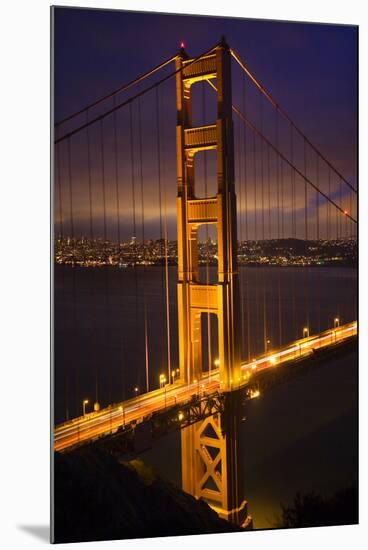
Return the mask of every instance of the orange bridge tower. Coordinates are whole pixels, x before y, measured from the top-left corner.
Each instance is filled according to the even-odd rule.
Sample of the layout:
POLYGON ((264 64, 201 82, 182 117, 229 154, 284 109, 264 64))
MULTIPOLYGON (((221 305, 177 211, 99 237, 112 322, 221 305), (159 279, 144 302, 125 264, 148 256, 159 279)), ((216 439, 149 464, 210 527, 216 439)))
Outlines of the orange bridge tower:
POLYGON ((238 426, 240 413, 236 388, 240 380, 240 299, 237 266, 237 241, 236 200, 234 180, 234 154, 232 111, 231 70, 231 53, 224 40, 208 54, 197 59, 189 59, 182 49, 176 61, 176 86, 177 120, 176 136, 178 189, 177 204, 178 260, 178 312, 180 377, 184 383, 192 384, 203 377, 201 319, 201 314, 215 314, 218 324, 219 374, 221 391, 226 392, 226 406, 224 415, 216 415, 182 430, 182 475, 183 489, 197 498, 203 498, 223 517, 241 525, 249 525, 251 520, 247 515, 246 503, 241 497, 242 483, 238 474, 238 426), (204 224, 214 224, 217 229, 218 251, 218 267, 217 282, 213 284, 200 283, 198 263, 198 228, 204 224), (209 81, 217 91, 217 120, 212 124, 199 127, 192 127, 192 86, 201 81, 209 81), (196 195, 195 178, 195 159, 197 154, 206 150, 215 150, 217 154, 217 194, 212 197, 200 197, 196 195))

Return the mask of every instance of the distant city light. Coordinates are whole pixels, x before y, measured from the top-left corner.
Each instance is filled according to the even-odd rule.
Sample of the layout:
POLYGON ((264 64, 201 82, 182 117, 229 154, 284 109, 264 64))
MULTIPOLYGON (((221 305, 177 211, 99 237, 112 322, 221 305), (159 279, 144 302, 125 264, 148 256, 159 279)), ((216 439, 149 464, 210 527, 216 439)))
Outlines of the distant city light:
MULTIPOLYGON (((60 237, 56 240, 55 253, 55 260, 57 264, 74 265, 85 267, 96 267, 106 265, 126 268, 140 266, 161 265, 166 253, 171 265, 177 265, 177 241, 167 241, 167 248, 163 247, 161 240, 148 239, 140 241, 134 235, 125 241, 116 242, 111 240, 98 238, 91 239, 85 236, 81 238, 60 237)), ((240 265, 277 265, 281 266, 338 265, 342 262, 355 265, 357 258, 357 246, 355 238, 350 240, 322 241, 309 247, 307 252, 298 249, 290 250, 280 243, 272 252, 265 248, 265 243, 248 241, 239 243, 238 261, 240 265), (335 252, 338 246, 338 254, 335 252)), ((199 265, 204 265, 209 261, 211 265, 218 265, 217 243, 212 242, 198 242, 198 257, 199 265)))

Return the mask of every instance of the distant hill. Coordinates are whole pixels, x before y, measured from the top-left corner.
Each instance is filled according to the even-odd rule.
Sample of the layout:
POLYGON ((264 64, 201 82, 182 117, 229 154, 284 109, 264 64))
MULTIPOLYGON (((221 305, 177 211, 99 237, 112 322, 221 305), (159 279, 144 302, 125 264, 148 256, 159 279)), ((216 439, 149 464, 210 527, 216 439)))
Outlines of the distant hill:
POLYGON ((203 501, 197 500, 162 478, 151 468, 138 459, 127 463, 120 463, 113 457, 100 449, 84 448, 68 454, 55 453, 55 518, 54 543, 85 541, 184 535, 240 531, 240 528, 222 519, 203 501))

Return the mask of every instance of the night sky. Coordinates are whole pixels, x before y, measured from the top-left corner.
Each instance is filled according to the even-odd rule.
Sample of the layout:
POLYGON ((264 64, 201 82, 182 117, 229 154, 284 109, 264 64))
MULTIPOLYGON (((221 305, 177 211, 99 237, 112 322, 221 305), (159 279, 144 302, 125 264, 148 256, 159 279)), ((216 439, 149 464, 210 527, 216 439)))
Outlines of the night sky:
MULTIPOLYGON (((182 39, 190 56, 195 56, 207 50, 219 41, 222 35, 295 122, 355 188, 357 184, 357 27, 234 19, 121 12, 115 11, 56 8, 54 12, 55 120, 59 120, 148 70, 176 52, 182 39)), ((170 237, 174 238, 176 180, 175 165, 175 90, 172 78, 164 87, 159 99, 163 122, 161 140, 164 184, 167 195, 167 209, 170 237)), ((158 209, 152 206, 157 184, 157 156, 154 124, 156 103, 154 92, 142 99, 142 118, 144 130, 144 178, 145 212, 147 231, 153 235, 158 209)), ((88 232, 85 136, 72 137, 73 211, 76 233, 88 232)), ((96 233, 100 231, 102 215, 100 183, 101 171, 99 128, 93 128, 91 132, 93 195, 93 213, 96 233)), ((104 128, 106 156, 107 211, 109 234, 113 238, 115 209, 113 191, 114 167, 111 121, 106 121, 104 128)), ((118 115, 119 145, 119 184, 122 195, 130 186, 128 129, 129 123, 127 109, 118 115)), ((65 141, 60 149, 60 173, 62 209, 59 205, 56 192, 55 217, 57 226, 61 215, 64 220, 64 233, 69 233, 70 201, 67 195, 67 151, 65 141)), ((120 214, 124 238, 132 234, 132 206, 126 198, 120 214)), ((137 149, 137 110, 133 107, 133 118, 135 181, 139 181, 139 167, 137 149)), ((136 190, 136 224, 140 216, 138 209, 140 198, 136 190)), ((259 115, 255 106, 249 117, 257 122, 259 115)), ((321 168, 321 186, 326 185, 326 172, 321 168)), ((233 100, 237 101, 239 92, 233 82, 233 100)), ((311 211, 315 208, 315 200, 312 196, 308 198, 311 211)), ((86 121, 83 115, 73 122, 77 126, 86 121)), ((65 125, 65 131, 74 126, 65 125)), ((248 217, 252 225, 252 212, 248 217)))

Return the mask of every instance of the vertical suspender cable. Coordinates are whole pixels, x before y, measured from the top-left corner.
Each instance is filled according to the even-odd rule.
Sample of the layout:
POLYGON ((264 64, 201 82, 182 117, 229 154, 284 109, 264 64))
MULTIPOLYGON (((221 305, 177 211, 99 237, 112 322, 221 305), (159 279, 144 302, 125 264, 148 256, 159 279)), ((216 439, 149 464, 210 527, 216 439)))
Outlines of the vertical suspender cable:
MULTIPOLYGON (((94 241, 93 213, 92 187, 92 181, 91 158, 91 151, 90 132, 90 128, 88 125, 86 129, 87 153, 87 159, 88 181, 89 210, 89 230, 91 243, 95 242, 94 241)), ((98 403, 98 362, 99 361, 95 360, 95 402, 98 403)), ((89 123, 89 111, 87 108, 86 113, 86 122, 89 123)), ((95 275, 95 270, 93 270, 93 279, 95 275)))
MULTIPOLYGON (((267 175, 268 197, 268 237, 270 241, 272 237, 271 201, 271 167, 270 148, 267 143, 267 175)), ((273 313, 274 291, 274 286, 271 282, 268 289, 270 295, 269 300, 270 307, 269 308, 269 327, 272 327, 273 321, 272 322, 273 317, 273 313)), ((268 338, 266 343, 272 345, 272 343, 268 338)), ((273 280, 273 276, 270 270, 270 277, 272 276, 272 282, 273 280)), ((269 336, 271 336, 271 330, 268 331, 270 332, 269 336)))
MULTIPOLYGON (((336 248, 337 249, 339 242, 339 213, 337 208, 335 208, 336 215, 335 222, 336 240, 335 244, 336 248)), ((340 302, 341 301, 337 300, 337 316, 340 320, 341 315, 340 306, 340 302)), ((337 273, 339 274, 339 268, 337 273)))
MULTIPOLYGON (((240 250, 243 251, 243 218, 242 213, 243 203, 242 182, 243 178, 242 169, 242 157, 241 153, 243 144, 241 139, 242 135, 240 124, 238 126, 239 129, 238 134, 238 146, 237 150, 238 156, 238 173, 237 180, 239 183, 239 209, 238 207, 239 215, 239 232, 240 250)), ((244 317, 245 313, 244 311, 243 288, 243 279, 242 277, 243 271, 241 263, 239 261, 240 281, 240 295, 241 303, 240 301, 241 311, 241 332, 242 338, 241 353, 244 344, 245 338, 245 321, 244 317)))
MULTIPOLYGON (((134 258, 134 273, 135 295, 135 323, 136 333, 138 330, 138 283, 137 260, 137 238, 136 215, 136 202, 135 179, 135 165, 134 142, 134 134, 133 111, 133 104, 129 103, 129 123, 130 145, 131 182, 132 208, 132 226, 134 241, 133 239, 131 245, 134 258)), ((141 373, 139 369, 137 369, 137 384, 139 389, 141 385, 141 373)))
MULTIPOLYGON (((352 191, 350 191, 349 194, 349 212, 350 216, 353 216, 352 203, 352 191)), ((354 238, 353 237, 353 223, 351 219, 350 220, 350 226, 349 231, 350 239, 354 238)))
MULTIPOLYGON (((330 209, 330 202, 326 200, 327 204, 327 240, 329 241, 331 236, 330 229, 331 220, 330 209)), ((330 199, 331 195, 331 170, 329 166, 328 168, 328 196, 330 199)))
MULTIPOLYGON (((257 224, 257 180, 258 172, 257 174, 256 141, 256 136, 253 131, 253 157, 254 195, 254 249, 256 254, 259 249, 258 239, 257 224)), ((260 327, 260 319, 259 304, 258 295, 259 287, 256 283, 255 288, 255 296, 256 318, 256 325, 257 329, 256 338, 256 342, 258 342, 258 331, 260 327)), ((257 258, 256 264, 257 280, 258 278, 259 262, 257 258)), ((259 352, 256 346, 255 350, 258 354, 259 352)))
POLYGON ((75 250, 75 245, 74 238, 75 240, 74 228, 74 224, 73 201, 72 179, 71 158, 71 150, 70 137, 67 141, 68 161, 68 168, 69 190, 69 198, 70 220, 70 233, 72 242, 73 250, 73 266, 74 264, 75 258, 74 254, 75 250))
POLYGON ((59 237, 62 243, 64 235, 63 224, 63 212, 62 189, 61 178, 60 155, 60 148, 61 150, 60 144, 57 148, 56 156, 57 160, 57 171, 58 191, 59 213, 59 237))
MULTIPOLYGON (((118 137, 118 126, 117 113, 115 110, 113 117, 114 143, 115 176, 115 188, 116 206, 117 228, 117 239, 118 261, 118 265, 120 265, 121 259, 121 234, 120 211, 120 197, 119 174, 119 161, 118 154, 119 150, 118 137)), ((120 282, 120 295, 122 307, 119 312, 120 320, 120 339, 119 337, 120 349, 121 372, 123 412, 123 422, 125 425, 125 411, 124 407, 125 395, 125 376, 124 369, 125 363, 124 344, 123 340, 124 336, 124 331, 123 318, 122 314, 124 301, 123 292, 123 278, 119 276, 120 282)), ((113 100, 114 108, 116 103, 116 97, 114 96, 113 100)))
POLYGON ((268 237, 271 241, 272 235, 271 214, 271 178, 270 157, 270 149, 268 145, 267 148, 267 171, 268 199, 268 237))
MULTIPOLYGON (((320 192, 316 191, 316 229, 317 241, 319 241, 320 235, 320 223, 319 202, 319 193, 320 192)), ((318 189, 319 187, 320 180, 319 175, 319 158, 317 154, 316 158, 317 160, 316 174, 317 184, 318 189)))
MULTIPOLYGON (((321 330, 321 303, 322 299, 321 286, 321 274, 320 270, 321 270, 320 264, 317 264, 316 268, 317 270, 317 298, 318 320, 318 332, 322 331, 321 330)), ((320 228, 319 197, 319 193, 320 192, 316 191, 316 229, 317 245, 319 251, 320 249, 320 228)), ((316 158, 317 162, 316 171, 316 176, 317 186, 319 190, 320 179, 319 170, 319 157, 317 154, 316 158)))
MULTIPOLYGON (((309 306, 309 270, 308 259, 306 261, 306 265, 304 269, 305 276, 304 287, 305 306, 306 326, 309 335, 310 329, 309 306)), ((308 258, 309 248, 308 213, 308 192, 307 181, 305 178, 304 182, 304 198, 305 202, 304 206, 305 230, 305 254, 306 258, 308 258)), ((303 146, 304 174, 307 179, 307 143, 304 137, 303 146)))
MULTIPOLYGON (((117 228, 117 237, 119 253, 119 260, 120 258, 121 237, 120 214, 120 205, 119 182, 119 177, 118 154, 118 149, 117 126, 117 113, 118 112, 114 111, 113 116, 114 141, 114 149, 115 171, 115 188, 116 206, 117 228)), ((116 101, 114 95, 114 107, 116 101)))
MULTIPOLYGON (((164 221, 164 241, 165 263, 165 296, 166 316, 167 360, 168 383, 172 383, 171 360, 171 350, 170 327, 170 313, 169 290, 168 254, 168 247, 169 243, 168 238, 167 211, 167 198, 165 166, 165 154, 163 151, 162 160, 162 169, 163 191, 164 221)), ((163 89, 161 86, 160 91, 160 101, 161 105, 159 111, 160 124, 162 135, 162 141, 165 142, 163 109, 163 89)))
MULTIPOLYGON (((94 237, 93 224, 93 218, 92 211, 93 213, 92 202, 92 186, 91 163, 90 140, 90 128, 88 125, 86 129, 87 145, 87 152, 88 174, 88 185, 89 203, 90 233, 90 237, 93 242, 94 237)), ((87 124, 89 120, 89 112, 87 108, 86 114, 87 124)))
POLYGON ((139 150, 140 180, 141 202, 141 218, 142 240, 144 267, 144 282, 142 290, 144 305, 144 330, 145 352, 145 376, 146 392, 149 392, 149 347, 148 328, 147 305, 147 299, 145 290, 145 286, 147 281, 146 264, 145 226, 145 216, 144 193, 143 161, 142 127, 141 98, 138 98, 138 128, 139 150))
MULTIPOLYGON (((267 350, 267 342, 268 338, 267 331, 267 315, 266 292, 265 267, 261 265, 262 281, 263 307, 263 350, 266 354, 267 350)), ((264 192, 264 151, 263 140, 261 140, 261 146, 260 150, 261 158, 261 198, 262 218, 261 216, 262 224, 262 246, 265 247, 265 215, 264 192)), ((261 92, 259 96, 260 100, 260 124, 261 132, 263 135, 263 109, 262 96, 261 92)))
POLYGON ((131 166, 131 182, 132 204, 132 215, 133 231, 133 235, 136 239, 136 210, 135 187, 135 173, 134 166, 135 162, 134 153, 134 138, 133 123, 132 102, 129 105, 129 116, 130 138, 130 146, 131 160, 130 158, 131 166))
MULTIPOLYGON (((243 142, 244 150, 243 148, 244 164, 244 205, 245 227, 245 239, 247 247, 247 250, 249 250, 248 215, 248 182, 247 175, 248 163, 247 161, 248 157, 247 148, 247 129, 245 124, 243 124, 243 142)), ((249 269, 244 266, 241 272, 241 282, 245 269, 248 276, 245 282, 246 288, 246 305, 247 327, 247 359, 250 363, 251 351, 250 324, 249 283, 249 269)), ((242 99, 244 116, 247 114, 246 91, 245 77, 243 77, 243 95, 242 99)), ((244 285, 242 281, 241 285, 244 290, 244 285)))
MULTIPOLYGON (((61 169, 60 163, 61 147, 60 143, 55 149, 57 161, 57 174, 58 192, 59 214, 59 232, 60 244, 62 248, 64 245, 63 208, 62 192, 61 169)), ((69 378, 67 369, 63 369, 64 371, 64 396, 65 416, 65 420, 69 420, 69 378)), ((64 269, 62 265, 60 270, 61 274, 61 290, 62 302, 65 303, 65 292, 64 269)), ((60 361, 63 354, 63 348, 58 355, 60 361)))
MULTIPOLYGON (((103 119, 100 120, 100 135, 101 157, 101 184, 102 190, 103 212, 103 239, 104 261, 104 269, 105 297, 105 348, 106 346, 105 356, 108 356, 109 349, 109 275, 107 265, 108 260, 107 255, 107 223, 106 200, 106 189, 105 158, 104 128, 103 119)), ((112 383, 111 374, 110 372, 109 383, 109 403, 112 403, 112 383)), ((98 403, 98 395, 96 395, 96 400, 98 403)))
MULTIPOLYGON (((159 212, 159 221, 160 243, 160 253, 161 261, 164 256, 164 252, 162 244, 163 238, 162 206, 162 193, 161 170, 161 154, 160 131, 160 110, 158 88, 156 88, 155 96, 156 102, 156 135, 157 157, 157 164, 158 190, 159 212)), ((164 289, 165 267, 162 263, 161 280, 161 317, 163 321, 165 316, 164 311, 165 294, 164 289)), ((163 352, 165 349, 165 337, 164 322, 162 323, 162 334, 163 352)), ((165 358, 165 352, 164 355, 165 358)))
POLYGON ((257 242, 257 189, 257 176, 256 155, 256 136, 254 132, 253 133, 253 164, 254 186, 254 240, 256 244, 257 242))
POLYGON ((336 236, 336 241, 340 240, 339 239, 339 212, 337 208, 335 208, 335 214, 336 214, 335 218, 335 222, 336 228, 335 226, 336 236))
MULTIPOLYGON (((72 316, 73 336, 77 339, 77 326, 76 303, 76 271, 74 263, 75 263, 75 249, 76 245, 75 240, 74 224, 73 193, 73 189, 71 149, 71 138, 68 138, 67 143, 68 167, 69 198, 70 218, 70 233, 73 252, 72 257, 72 316)), ((75 369, 75 405, 77 414, 78 416, 80 403, 79 398, 79 361, 72 357, 71 360, 72 364, 75 369)), ((79 439, 79 428, 78 430, 78 441, 79 439)))
MULTIPOLYGON (((339 205, 341 209, 343 208, 342 195, 342 181, 340 176, 339 179, 339 205)), ((343 220, 341 215, 339 212, 339 229, 340 239, 344 238, 343 237, 343 229, 342 224, 343 226, 343 220)))
MULTIPOLYGON (((282 307, 281 292, 281 279, 280 266, 277 267, 278 275, 278 326, 279 348, 282 344, 282 312, 281 305, 282 307)), ((279 183, 280 179, 279 168, 279 158, 276 154, 276 177, 277 199, 277 231, 278 245, 280 245, 280 196, 279 183)), ((276 131, 276 147, 278 151, 279 145, 279 128, 278 113, 279 112, 275 111, 276 131)))
MULTIPOLYGON (((292 211, 291 230, 291 234, 296 246, 296 217, 295 184, 295 172, 291 166, 290 168, 291 192, 291 207, 292 211)), ((297 324, 296 311, 297 313, 296 304, 296 289, 295 278, 296 274, 295 270, 296 268, 292 266, 292 302, 293 334, 293 340, 297 339, 297 324)), ((294 165, 294 149, 293 130, 293 126, 294 125, 290 124, 290 156, 291 164, 294 165)))
POLYGON ((280 161, 280 185, 281 207, 281 239, 283 240, 285 237, 285 228, 284 217, 285 213, 284 196, 284 163, 282 159, 280 161))

